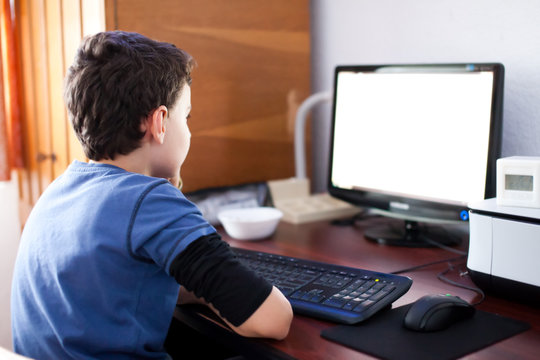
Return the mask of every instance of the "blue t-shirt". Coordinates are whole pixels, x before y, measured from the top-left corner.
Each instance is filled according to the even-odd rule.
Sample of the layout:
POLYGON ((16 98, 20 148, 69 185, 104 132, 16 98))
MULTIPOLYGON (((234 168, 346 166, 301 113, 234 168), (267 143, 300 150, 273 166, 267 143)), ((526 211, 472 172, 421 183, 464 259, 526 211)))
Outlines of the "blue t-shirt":
POLYGON ((24 229, 15 266, 12 293, 12 325, 14 348, 17 353, 38 359, 104 359, 166 358, 163 345, 177 300, 179 286, 169 274, 169 268, 173 259, 192 242, 202 236, 214 233, 215 229, 205 221, 195 205, 188 201, 179 190, 165 180, 128 172, 115 166, 74 161, 68 169, 47 188, 33 209, 24 229))

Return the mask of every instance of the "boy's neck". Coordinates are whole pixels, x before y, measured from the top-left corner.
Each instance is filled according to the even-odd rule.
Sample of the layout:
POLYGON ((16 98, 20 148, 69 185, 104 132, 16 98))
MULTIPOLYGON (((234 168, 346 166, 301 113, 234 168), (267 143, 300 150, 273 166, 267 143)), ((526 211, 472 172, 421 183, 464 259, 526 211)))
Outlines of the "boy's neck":
POLYGON ((106 164, 115 166, 120 168, 129 172, 143 174, 143 175, 152 176, 150 173, 150 168, 145 160, 144 152, 140 151, 140 148, 126 155, 116 155, 114 159, 102 159, 98 161, 92 160, 89 162, 95 163, 106 164))

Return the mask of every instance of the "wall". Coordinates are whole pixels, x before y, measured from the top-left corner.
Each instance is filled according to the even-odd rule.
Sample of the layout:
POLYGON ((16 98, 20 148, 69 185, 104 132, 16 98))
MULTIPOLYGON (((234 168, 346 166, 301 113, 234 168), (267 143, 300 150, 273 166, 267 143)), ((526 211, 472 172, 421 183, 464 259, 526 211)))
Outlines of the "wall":
MULTIPOLYGON (((506 72, 502 155, 540 155, 540 122, 538 118, 540 111, 540 20, 540 2, 536 0, 436 0, 311 0, 311 70, 312 92, 324 91, 332 88, 334 65, 341 64, 409 63, 444 62, 502 62, 505 66, 506 72)), ((330 109, 329 105, 320 107, 315 114, 312 129, 313 157, 313 190, 318 191, 326 189, 327 158, 330 109)))
POLYGON ((17 181, 14 173, 11 182, 0 182, 0 227, 2 234, 0 237, 0 332, 0 347, 12 350, 10 318, 10 303, 11 283, 14 263, 18 247, 20 235, 20 229, 18 213, 18 200, 17 181))

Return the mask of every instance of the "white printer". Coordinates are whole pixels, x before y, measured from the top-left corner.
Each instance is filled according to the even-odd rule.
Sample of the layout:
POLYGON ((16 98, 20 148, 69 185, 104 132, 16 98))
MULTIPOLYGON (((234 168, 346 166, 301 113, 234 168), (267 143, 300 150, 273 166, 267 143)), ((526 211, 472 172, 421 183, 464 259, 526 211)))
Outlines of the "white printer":
POLYGON ((474 282, 481 288, 496 295, 540 305, 540 209, 535 208, 503 206, 497 205, 497 199, 493 198, 470 204, 470 239, 467 266, 474 282))

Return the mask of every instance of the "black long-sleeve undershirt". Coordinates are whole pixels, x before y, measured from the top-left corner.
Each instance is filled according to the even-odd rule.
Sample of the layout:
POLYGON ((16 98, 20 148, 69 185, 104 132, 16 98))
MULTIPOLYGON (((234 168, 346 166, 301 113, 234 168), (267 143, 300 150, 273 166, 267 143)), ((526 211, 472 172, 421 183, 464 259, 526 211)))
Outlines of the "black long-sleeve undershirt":
POLYGON ((219 234, 215 233, 200 238, 194 241, 174 259, 170 267, 170 275, 174 277, 176 281, 197 296, 203 298, 217 309, 223 317, 235 326, 239 326, 253 314, 269 295, 272 289, 272 285, 249 269, 240 262, 227 243, 221 240, 219 234))

